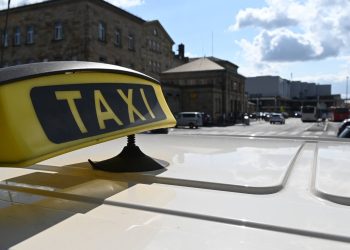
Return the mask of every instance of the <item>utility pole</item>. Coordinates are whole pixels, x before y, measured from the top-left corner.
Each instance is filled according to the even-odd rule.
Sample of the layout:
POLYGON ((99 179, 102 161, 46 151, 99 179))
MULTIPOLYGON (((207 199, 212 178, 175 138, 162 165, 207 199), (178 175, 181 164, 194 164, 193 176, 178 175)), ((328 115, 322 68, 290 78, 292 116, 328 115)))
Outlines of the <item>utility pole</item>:
POLYGON ((349 76, 347 76, 346 79, 346 99, 345 99, 347 102, 348 98, 348 84, 349 76))

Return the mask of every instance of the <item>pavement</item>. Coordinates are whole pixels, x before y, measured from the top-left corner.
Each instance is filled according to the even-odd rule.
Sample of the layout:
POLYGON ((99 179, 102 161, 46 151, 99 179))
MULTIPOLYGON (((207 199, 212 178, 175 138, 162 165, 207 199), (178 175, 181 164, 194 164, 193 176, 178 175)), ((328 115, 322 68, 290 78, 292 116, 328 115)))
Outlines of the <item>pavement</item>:
POLYGON ((327 131, 328 126, 328 122, 327 120, 324 122, 318 122, 314 124, 309 128, 308 127, 307 131, 327 131))

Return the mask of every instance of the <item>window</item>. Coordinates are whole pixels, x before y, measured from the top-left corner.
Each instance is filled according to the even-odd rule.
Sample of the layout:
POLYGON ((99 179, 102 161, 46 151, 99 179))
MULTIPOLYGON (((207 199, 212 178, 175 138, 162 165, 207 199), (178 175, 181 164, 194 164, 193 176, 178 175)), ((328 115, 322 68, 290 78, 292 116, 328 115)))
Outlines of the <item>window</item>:
POLYGON ((128 49, 131 50, 135 50, 134 37, 134 36, 129 34, 128 37, 128 49))
POLYGON ((2 37, 2 43, 3 47, 8 47, 8 33, 7 32, 3 32, 2 37))
POLYGON ((34 27, 31 25, 27 27, 26 39, 26 43, 29 44, 33 44, 34 42, 34 27))
POLYGON ((20 28, 18 27, 16 27, 14 31, 14 44, 15 46, 19 46, 21 43, 21 37, 20 28))
POLYGON ((156 28, 154 28, 153 31, 153 35, 156 36, 158 35, 158 32, 156 28))
POLYGON ((105 42, 106 40, 106 26, 104 22, 100 21, 98 25, 98 39, 101 41, 105 42))
POLYGON ((116 30, 115 33, 115 46, 120 47, 121 47, 121 34, 120 30, 116 30))
POLYGON ((237 89, 237 84, 238 86, 237 82, 233 82, 233 88, 235 92, 237 89))
POLYGON ((57 22, 55 23, 54 32, 54 40, 62 40, 63 38, 63 27, 61 22, 57 22))

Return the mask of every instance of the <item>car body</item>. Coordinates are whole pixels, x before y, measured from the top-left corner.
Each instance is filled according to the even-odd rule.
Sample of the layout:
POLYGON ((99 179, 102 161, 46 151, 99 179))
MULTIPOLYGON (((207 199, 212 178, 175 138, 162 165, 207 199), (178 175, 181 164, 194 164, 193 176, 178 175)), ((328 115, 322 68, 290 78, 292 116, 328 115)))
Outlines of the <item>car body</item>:
POLYGON ((204 135, 200 136, 176 135, 138 134, 135 139, 139 147, 149 155, 170 163, 164 171, 125 173, 111 173, 92 169, 86 158, 103 159, 117 153, 125 144, 125 140, 121 138, 62 155, 25 168, 6 167, 0 169, 1 184, 0 189, 0 230, 1 236, 0 249, 201 249, 244 249, 248 250, 293 249, 350 249, 350 185, 348 180, 350 176, 350 155, 343 152, 350 152, 350 145, 342 142, 303 139, 261 138, 204 135))
POLYGON ((289 118, 289 114, 287 112, 283 112, 281 113, 282 115, 285 119, 289 118))
POLYGON ((175 114, 176 122, 176 126, 179 127, 184 127, 197 128, 201 126, 203 126, 203 122, 202 113, 200 112, 181 112, 176 115, 175 114))
POLYGON ((301 118, 301 112, 300 111, 296 111, 293 113, 293 117, 296 118, 301 118))
POLYGON ((266 121, 270 121, 269 120, 271 116, 271 113, 267 112, 261 112, 261 118, 266 121))
POLYGON ((253 119, 257 119, 258 116, 257 113, 253 112, 254 113, 249 114, 249 118, 253 119))
POLYGON ((340 138, 350 138, 350 126, 346 126, 338 136, 340 138))
POLYGON ((337 136, 339 136, 346 127, 350 125, 350 119, 345 119, 340 125, 337 132, 337 136))
POLYGON ((280 123, 281 124, 285 124, 285 119, 282 114, 278 113, 272 113, 269 122, 270 120, 270 124, 280 123))

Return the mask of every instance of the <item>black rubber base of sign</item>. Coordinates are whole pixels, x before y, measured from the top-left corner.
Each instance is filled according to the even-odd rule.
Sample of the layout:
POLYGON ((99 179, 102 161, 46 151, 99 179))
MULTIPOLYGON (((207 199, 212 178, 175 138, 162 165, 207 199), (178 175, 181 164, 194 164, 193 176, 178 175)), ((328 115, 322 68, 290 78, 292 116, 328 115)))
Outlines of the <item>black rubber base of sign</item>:
POLYGON ((126 145, 120 154, 112 158, 108 159, 98 162, 94 162, 89 159, 88 161, 94 169, 106 171, 111 172, 141 172, 146 171, 165 170, 165 167, 169 165, 169 163, 165 161, 157 159, 152 158, 146 155, 142 152, 138 146, 134 145, 126 145))

